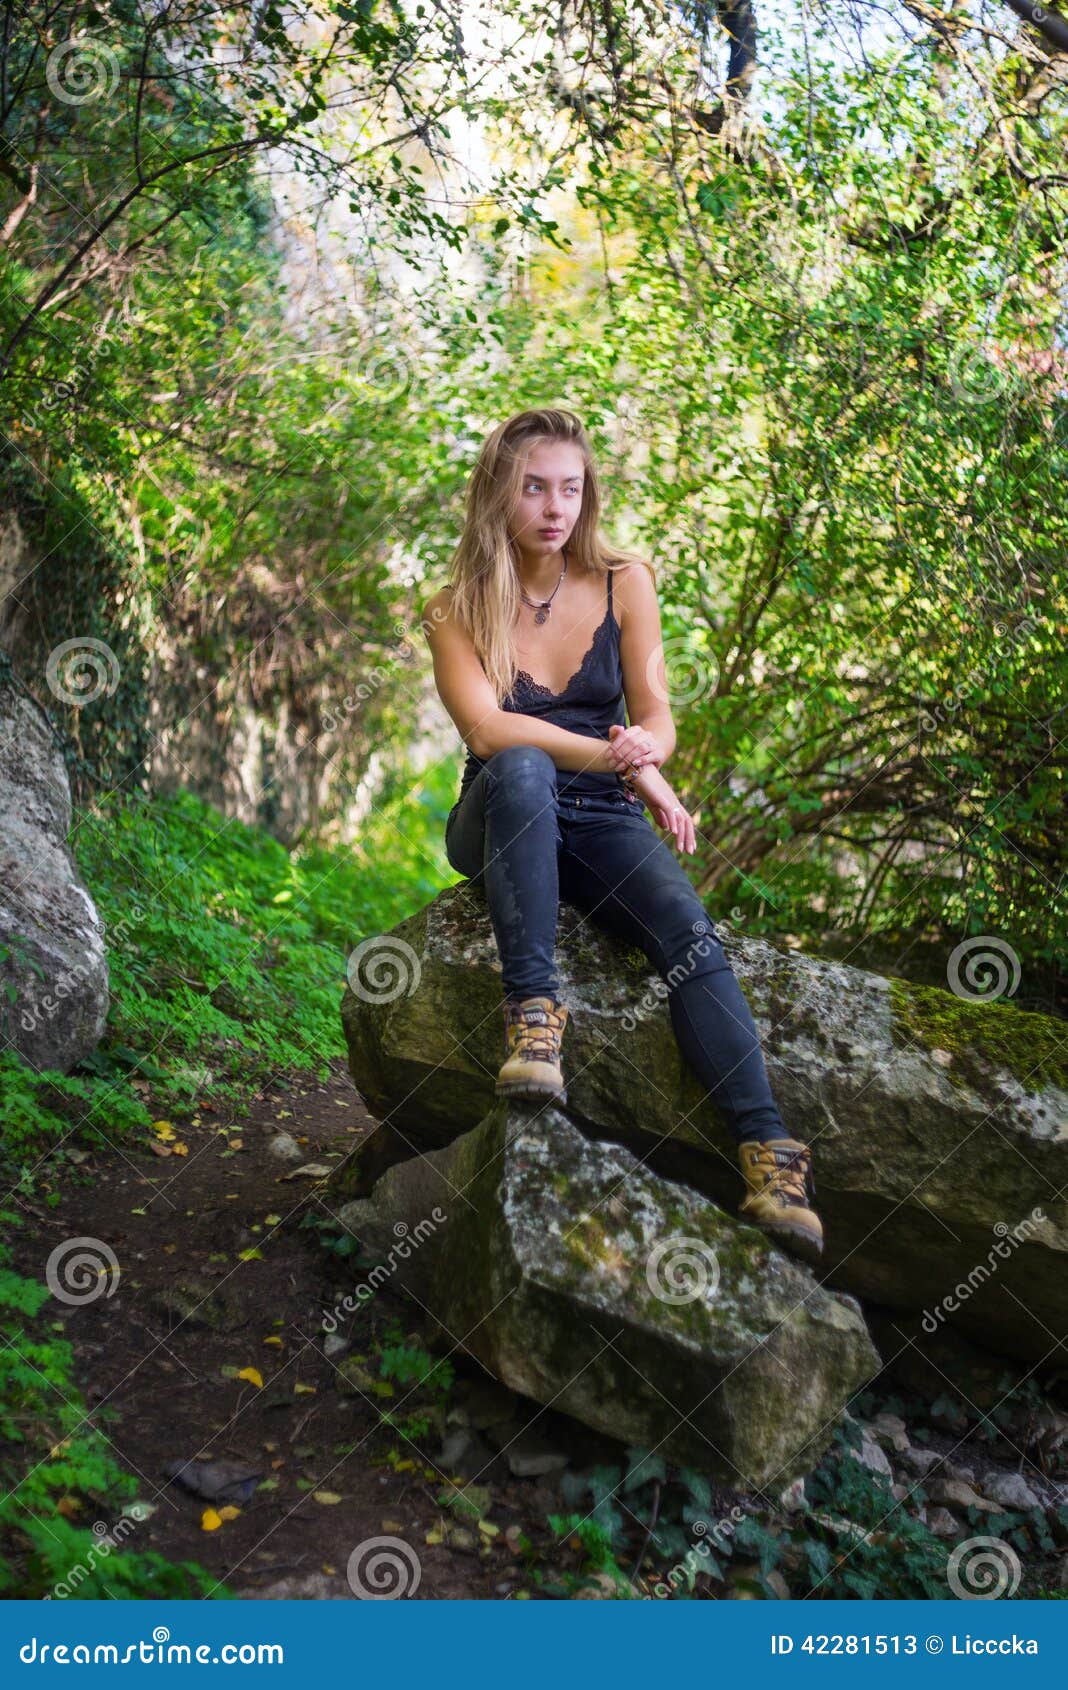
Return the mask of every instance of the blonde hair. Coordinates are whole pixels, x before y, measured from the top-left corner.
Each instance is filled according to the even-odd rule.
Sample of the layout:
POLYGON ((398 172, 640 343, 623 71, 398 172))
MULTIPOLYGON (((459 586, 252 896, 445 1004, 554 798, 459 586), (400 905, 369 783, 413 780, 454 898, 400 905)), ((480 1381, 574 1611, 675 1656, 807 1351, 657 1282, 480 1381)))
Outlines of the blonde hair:
POLYGON ((515 562, 515 547, 508 533, 508 522, 521 494, 526 462, 531 450, 543 443, 562 441, 577 446, 583 457, 585 476, 580 513, 567 543, 568 567, 576 566, 580 576, 590 571, 605 574, 616 565, 642 563, 656 579, 652 564, 644 556, 610 545, 600 533, 602 497, 589 441, 579 417, 566 409, 549 408, 519 412, 494 428, 483 443, 468 484, 464 528, 451 562, 452 605, 460 622, 468 632, 500 706, 514 685, 517 669, 513 633, 521 602, 521 585, 515 562))

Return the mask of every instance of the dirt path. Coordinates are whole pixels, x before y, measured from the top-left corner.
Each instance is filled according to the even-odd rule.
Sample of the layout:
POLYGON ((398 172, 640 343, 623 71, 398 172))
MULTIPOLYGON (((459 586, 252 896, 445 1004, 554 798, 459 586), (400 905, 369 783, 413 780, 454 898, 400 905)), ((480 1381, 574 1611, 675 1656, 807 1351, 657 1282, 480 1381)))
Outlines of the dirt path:
MULTIPOLYGON (((450 1478, 434 1429, 414 1443, 382 1423, 375 1397, 345 1387, 338 1368, 355 1352, 371 1361, 384 1339, 420 1341, 419 1309, 386 1286, 352 1318, 362 1323, 347 1351, 325 1342, 323 1315, 362 1273, 328 1254, 314 1225, 330 1221, 316 1178, 291 1174, 302 1163, 334 1164, 374 1126, 341 1063, 326 1086, 283 1081, 234 1120, 206 1103, 154 1151, 149 1141, 92 1157, 80 1166, 81 1185, 65 1172, 56 1209, 32 1205, 32 1225, 20 1231, 15 1266, 25 1275, 42 1279, 48 1253, 66 1238, 99 1239, 112 1249, 119 1265, 118 1288, 81 1305, 52 1304, 74 1349, 79 1386, 118 1460, 143 1480, 140 1498, 155 1509, 125 1542, 204 1566, 235 1594, 354 1598, 347 1571, 354 1549, 382 1536, 402 1538, 418 1559, 417 1599, 510 1598, 521 1590, 540 1595, 528 1564, 578 1566, 575 1553, 557 1544, 545 1515, 562 1507, 552 1479, 513 1478, 500 1454, 478 1483, 492 1482, 491 1532, 440 1507, 436 1497, 450 1478), (207 1502, 167 1477, 168 1465, 198 1458, 238 1463, 264 1478, 235 1514, 211 1531, 201 1527, 207 1502), (267 1148, 281 1131, 298 1140, 300 1162, 281 1162, 267 1148), (443 1526, 450 1541, 426 1543, 443 1526), (256 1369, 264 1383, 237 1375, 256 1369), (97 1419, 105 1404, 114 1418, 97 1419)), ((477 1365, 457 1354, 451 1403, 494 1387, 477 1365)), ((538 1431, 551 1433, 558 1416, 541 1415, 538 1431)))

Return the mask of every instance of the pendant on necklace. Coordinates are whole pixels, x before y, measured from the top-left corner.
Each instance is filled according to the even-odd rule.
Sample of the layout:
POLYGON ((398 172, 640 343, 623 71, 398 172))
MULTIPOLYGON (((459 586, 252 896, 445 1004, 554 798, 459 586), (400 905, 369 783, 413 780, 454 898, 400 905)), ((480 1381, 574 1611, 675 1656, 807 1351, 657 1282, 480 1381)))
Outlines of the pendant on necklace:
POLYGON ((541 624, 546 620, 547 614, 546 610, 539 608, 535 614, 534 619, 537 624, 541 624))

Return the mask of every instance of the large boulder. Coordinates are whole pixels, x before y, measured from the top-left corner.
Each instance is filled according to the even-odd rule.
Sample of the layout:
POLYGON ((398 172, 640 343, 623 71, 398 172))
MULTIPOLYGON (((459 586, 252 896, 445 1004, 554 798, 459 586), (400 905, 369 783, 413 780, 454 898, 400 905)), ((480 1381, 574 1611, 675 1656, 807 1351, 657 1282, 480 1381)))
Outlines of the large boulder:
MULTIPOLYGON (((1005 1355, 1043 1359, 1068 1337, 1068 1050, 1061 1021, 793 953, 723 930, 719 936, 754 1012, 776 1098, 788 1130, 813 1145, 817 1200, 826 1230, 823 1280, 886 1307, 922 1312, 930 1331, 948 1323, 1005 1355)), ((446 1144, 479 1123, 494 1103, 494 1080, 503 1057, 500 966, 484 895, 466 882, 448 889, 406 921, 353 953, 342 1011, 353 1079, 382 1126, 341 1180, 350 1195, 365 1190, 390 1162, 446 1144)), ((680 1179, 735 1213, 742 1190, 733 1138, 675 1041, 662 982, 642 954, 621 944, 564 902, 556 938, 562 996, 571 1012, 563 1047, 569 1116, 587 1135, 626 1143, 662 1174, 680 1179)))
POLYGON ((881 1368, 856 1300, 821 1288, 808 1268, 772 1247, 762 1231, 733 1219, 693 1189, 658 1178, 623 1146, 591 1142, 555 1107, 499 1102, 480 1125, 438 1151, 397 1164, 383 1175, 368 1198, 344 1203, 337 1217, 432 1314, 445 1340, 472 1355, 506 1385, 627 1443, 649 1448, 736 1487, 775 1491, 817 1463, 849 1398, 881 1368))
POLYGON ((0 683, 0 1037, 36 1069, 66 1071, 95 1048, 103 1033, 108 1007, 108 978, 102 922, 66 845, 71 821, 71 798, 65 765, 44 710, 14 686, 0 683))

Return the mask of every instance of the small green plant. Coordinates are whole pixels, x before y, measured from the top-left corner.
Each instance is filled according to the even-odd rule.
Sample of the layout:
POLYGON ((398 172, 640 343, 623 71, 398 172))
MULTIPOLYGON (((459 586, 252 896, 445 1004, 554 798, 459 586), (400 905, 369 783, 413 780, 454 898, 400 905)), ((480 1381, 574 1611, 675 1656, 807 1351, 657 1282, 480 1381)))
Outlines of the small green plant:
POLYGON ((556 1535, 564 1540, 572 1536, 577 1538, 583 1553, 582 1569, 578 1574, 566 1569, 556 1578, 547 1579, 537 1569, 533 1574, 545 1595, 573 1596, 587 1584, 589 1573, 605 1575, 620 1598, 631 1599, 636 1594, 632 1584, 616 1559, 609 1530, 592 1518, 572 1513, 563 1516, 555 1514, 548 1515, 548 1523, 556 1535))

